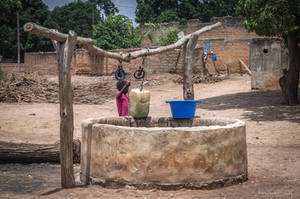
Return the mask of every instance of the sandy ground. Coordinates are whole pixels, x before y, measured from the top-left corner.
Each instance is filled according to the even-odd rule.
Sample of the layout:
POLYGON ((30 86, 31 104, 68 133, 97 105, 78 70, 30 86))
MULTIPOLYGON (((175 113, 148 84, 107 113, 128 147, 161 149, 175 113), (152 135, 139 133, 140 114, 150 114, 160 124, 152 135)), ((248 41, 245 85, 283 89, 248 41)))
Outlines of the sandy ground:
MULTIPOLYGON (((202 101, 195 114, 201 117, 227 117, 240 119, 246 121, 249 171, 249 180, 243 184, 212 190, 188 190, 184 189, 175 191, 147 190, 137 190, 133 187, 128 186, 121 189, 108 189, 97 186, 85 186, 81 184, 79 178, 80 166, 75 164, 75 175, 78 186, 73 189, 60 190, 60 166, 51 164, 30 164, 26 165, 14 164, 0 164, 0 198, 146 198, 191 198, 195 199, 200 198, 300 198, 300 106, 285 106, 280 104, 280 91, 255 92, 250 90, 250 78, 246 76, 233 75, 230 79, 213 84, 195 84, 195 98, 202 101)), ((0 141, 36 143, 55 143, 59 138, 59 104, 5 104, 0 104, 0 141)), ((145 87, 151 91, 151 105, 150 116, 171 116, 170 109, 165 100, 182 99, 182 86, 167 80, 162 85, 149 87, 145 87)), ((81 134, 80 129, 81 121, 88 118, 94 118, 106 116, 118 116, 114 100, 110 100, 101 105, 74 105, 74 138, 80 138, 81 134)), ((89 77, 77 77, 78 81, 89 81, 89 77)))

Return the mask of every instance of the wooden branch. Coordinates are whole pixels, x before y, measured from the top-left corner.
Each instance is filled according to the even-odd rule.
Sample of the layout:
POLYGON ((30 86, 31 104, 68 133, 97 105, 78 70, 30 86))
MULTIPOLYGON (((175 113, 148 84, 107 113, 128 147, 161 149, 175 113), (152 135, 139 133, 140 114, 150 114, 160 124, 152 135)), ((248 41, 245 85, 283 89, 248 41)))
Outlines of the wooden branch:
MULTIPOLYGON (((31 22, 24 24, 24 31, 35 35, 41 37, 47 38, 52 40, 56 40, 58 42, 65 42, 68 36, 68 34, 61 33, 53 29, 49 29, 31 22)), ((93 41, 91 38, 77 37, 77 39, 76 44, 81 46, 91 53, 91 54, 95 54, 115 59, 119 59, 123 60, 123 57, 116 53, 112 53, 101 49, 93 45, 93 41)))
POLYGON ((239 60, 240 64, 244 67, 248 75, 249 73, 250 77, 252 74, 250 70, 246 64, 240 59, 239 60))
MULTIPOLYGON (((156 49, 143 49, 136 51, 119 55, 121 54, 106 51, 97 47, 93 45, 93 41, 91 38, 77 37, 77 41, 76 44, 81 46, 92 54, 93 54, 102 56, 129 62, 131 59, 135 59, 139 57, 152 55, 160 53, 174 49, 184 44, 192 36, 189 34, 180 39, 176 43, 166 46, 160 47, 156 49)), ((57 32, 51 29, 46 28, 30 22, 24 25, 24 31, 38 36, 43 37, 61 42, 66 41, 68 35, 63 33, 57 32)), ((218 23, 212 25, 206 26, 197 31, 191 34, 199 35, 203 33, 221 25, 219 21, 218 23)))
POLYGON ((59 45, 57 52, 58 54, 57 59, 58 57, 59 79, 59 90, 60 112, 60 143, 61 141, 60 150, 61 174, 61 183, 63 188, 70 188, 75 186, 75 180, 73 172, 73 156, 72 145, 74 124, 73 117, 73 97, 71 81, 71 74, 70 72, 71 62, 76 43, 77 36, 75 32, 69 30, 69 34, 67 40, 59 45))
MULTIPOLYGON (((20 143, 16 143, 6 142, 0 141, 0 163, 34 163, 49 162, 60 163, 59 153, 60 155, 60 146, 59 142, 52 144, 36 144, 20 143)), ((80 140, 73 140, 73 157, 74 163, 80 163, 80 140)))

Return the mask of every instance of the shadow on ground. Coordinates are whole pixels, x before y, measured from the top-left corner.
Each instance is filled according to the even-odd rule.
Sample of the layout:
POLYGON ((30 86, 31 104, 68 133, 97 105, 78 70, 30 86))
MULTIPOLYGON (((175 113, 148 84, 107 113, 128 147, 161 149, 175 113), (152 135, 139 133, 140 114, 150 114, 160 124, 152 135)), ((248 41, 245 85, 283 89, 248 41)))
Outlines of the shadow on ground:
MULTIPOLYGON (((201 109, 212 110, 240 109, 242 109, 245 111, 242 115, 242 117, 255 121, 284 121, 282 120, 293 122, 300 123, 300 105, 294 106, 289 106, 280 104, 281 98, 281 92, 278 90, 274 91, 268 91, 260 92, 262 91, 257 91, 242 93, 238 93, 202 99, 202 103, 197 107, 201 109)), ((300 94, 300 88, 299 91, 300 94)))

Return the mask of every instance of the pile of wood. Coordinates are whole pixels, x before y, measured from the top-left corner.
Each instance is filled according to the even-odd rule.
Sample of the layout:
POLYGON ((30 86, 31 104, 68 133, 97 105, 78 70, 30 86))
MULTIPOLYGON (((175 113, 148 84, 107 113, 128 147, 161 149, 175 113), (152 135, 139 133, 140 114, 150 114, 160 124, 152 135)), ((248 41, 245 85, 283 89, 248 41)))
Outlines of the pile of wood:
MULTIPOLYGON (((44 77, 37 74, 8 74, 0 80, 0 102, 13 103, 20 103, 24 102, 31 103, 59 103, 58 94, 58 83, 51 81, 49 81, 44 77)), ((91 83, 87 85, 75 85, 73 89, 73 102, 79 104, 101 104, 108 100, 113 98, 115 90, 114 85, 108 82, 98 82, 96 83, 91 83)))
MULTIPOLYGON (((229 79, 229 76, 227 75, 209 75, 205 76, 201 75, 196 75, 194 74, 192 78, 192 82, 195 84, 202 83, 213 83, 222 81, 226 79, 229 79)), ((177 77, 173 79, 173 81, 174 83, 183 84, 183 77, 177 77)))
POLYGON ((58 95, 58 88, 57 84, 49 82, 45 79, 41 77, 36 74, 7 74, 0 82, 0 102, 14 103, 27 102, 53 102, 57 101, 58 95))

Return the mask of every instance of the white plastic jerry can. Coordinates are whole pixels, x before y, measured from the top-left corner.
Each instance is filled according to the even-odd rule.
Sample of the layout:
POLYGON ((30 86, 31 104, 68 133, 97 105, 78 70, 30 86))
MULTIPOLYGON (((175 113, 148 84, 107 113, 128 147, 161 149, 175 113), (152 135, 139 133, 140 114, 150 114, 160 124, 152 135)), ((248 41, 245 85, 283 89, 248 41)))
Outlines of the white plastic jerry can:
POLYGON ((148 90, 144 90, 140 91, 140 89, 132 89, 129 94, 129 115, 135 118, 145 118, 147 117, 149 113, 150 99, 150 93, 148 90))

